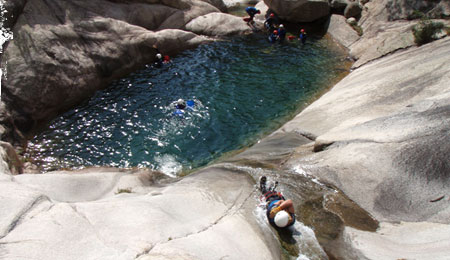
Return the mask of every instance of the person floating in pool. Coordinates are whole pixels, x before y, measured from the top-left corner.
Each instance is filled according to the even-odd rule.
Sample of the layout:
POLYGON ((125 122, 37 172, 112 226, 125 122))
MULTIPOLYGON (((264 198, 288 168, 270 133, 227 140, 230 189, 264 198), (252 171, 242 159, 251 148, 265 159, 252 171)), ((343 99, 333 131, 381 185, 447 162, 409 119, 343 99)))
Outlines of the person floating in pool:
POLYGON ((247 23, 253 23, 254 21, 253 22, 254 17, 256 14, 260 14, 262 12, 254 7, 248 6, 245 10, 249 16, 249 18, 243 20, 247 21, 247 23))
POLYGON ((302 43, 303 44, 305 44, 307 36, 305 30, 303 29, 300 30, 299 39, 302 43))
POLYGON ((180 98, 175 103, 175 110, 173 113, 173 115, 180 117, 184 117, 185 113, 187 110, 192 111, 194 110, 195 102, 194 100, 190 100, 186 101, 180 98))
POLYGON ((278 38, 280 43, 282 43, 284 40, 286 36, 286 31, 283 24, 280 24, 278 28, 278 38))
POLYGON ((176 101, 176 105, 175 107, 176 109, 180 109, 182 110, 186 108, 186 102, 182 99, 178 99, 177 103, 176 101))

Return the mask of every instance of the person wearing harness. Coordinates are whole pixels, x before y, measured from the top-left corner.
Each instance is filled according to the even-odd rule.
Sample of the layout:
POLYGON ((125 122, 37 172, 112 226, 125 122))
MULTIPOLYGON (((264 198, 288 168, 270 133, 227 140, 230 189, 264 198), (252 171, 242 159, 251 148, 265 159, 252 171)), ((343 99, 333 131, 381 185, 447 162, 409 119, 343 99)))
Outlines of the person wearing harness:
POLYGON ((269 223, 276 228, 285 228, 290 226, 295 223, 295 212, 292 200, 286 200, 283 195, 279 192, 275 191, 277 183, 276 181, 275 186, 268 189, 266 187, 266 183, 267 179, 265 175, 260 178, 260 189, 262 193, 267 204, 266 207, 266 213, 269 223))

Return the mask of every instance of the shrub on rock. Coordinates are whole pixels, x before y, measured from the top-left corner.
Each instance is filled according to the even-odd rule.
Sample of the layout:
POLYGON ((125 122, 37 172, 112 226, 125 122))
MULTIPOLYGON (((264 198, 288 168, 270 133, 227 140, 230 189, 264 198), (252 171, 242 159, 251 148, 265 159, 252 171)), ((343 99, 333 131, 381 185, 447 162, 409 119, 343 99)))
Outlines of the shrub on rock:
POLYGON ((413 27, 413 31, 415 42, 419 46, 433 41, 437 39, 438 39, 437 34, 442 31, 444 27, 443 23, 439 22, 434 22, 428 19, 422 19, 417 25, 413 27))

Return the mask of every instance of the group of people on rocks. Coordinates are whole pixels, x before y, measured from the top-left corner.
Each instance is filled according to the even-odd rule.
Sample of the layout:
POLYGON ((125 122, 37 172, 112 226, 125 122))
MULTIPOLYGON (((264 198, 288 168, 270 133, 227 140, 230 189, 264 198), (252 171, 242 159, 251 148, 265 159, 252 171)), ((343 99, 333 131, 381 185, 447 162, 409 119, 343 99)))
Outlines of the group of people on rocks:
MULTIPOLYGON (((280 24, 273 11, 266 19, 264 22, 264 27, 269 33, 268 40, 272 43, 277 43, 275 42, 283 43, 286 37, 286 30, 283 24, 280 24)), ((253 20, 255 15, 262 12, 254 7, 250 6, 245 9, 249 17, 243 19, 249 24, 253 24, 254 22, 253 20)), ((301 29, 298 36, 298 40, 305 44, 307 36, 305 30, 301 29)), ((289 40, 293 40, 295 37, 289 35, 289 40)))

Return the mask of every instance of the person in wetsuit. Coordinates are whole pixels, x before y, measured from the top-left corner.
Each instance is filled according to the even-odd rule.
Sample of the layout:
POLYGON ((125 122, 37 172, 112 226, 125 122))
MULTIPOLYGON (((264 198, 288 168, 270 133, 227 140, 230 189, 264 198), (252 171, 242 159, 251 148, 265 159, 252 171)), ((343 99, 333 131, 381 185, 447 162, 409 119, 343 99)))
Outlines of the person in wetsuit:
POLYGON ((299 39, 302 43, 303 44, 305 44, 307 36, 306 37, 306 33, 304 29, 302 29, 300 30, 299 39))
POLYGON ((283 195, 275 190, 277 182, 274 187, 267 189, 266 184, 267 179, 265 175, 260 178, 260 189, 263 195, 266 202, 267 202, 266 211, 267 218, 269 222, 273 227, 278 228, 285 228, 290 226, 295 223, 295 212, 292 200, 288 199, 286 200, 283 195))
POLYGON ((278 31, 276 30, 274 30, 270 36, 269 35, 268 39, 270 43, 274 43, 279 39, 278 35, 278 31))
POLYGON ((286 36, 286 31, 283 24, 280 24, 278 30, 278 35, 279 41, 281 44, 284 40, 286 36))
POLYGON ((186 108, 186 103, 183 99, 179 99, 177 102, 175 107, 177 108, 175 109, 180 109, 182 110, 186 108))
POLYGON ((274 14, 275 13, 271 13, 267 19, 265 20, 264 25, 266 29, 270 32, 272 32, 275 28, 276 23, 277 25, 277 21, 274 14))
POLYGON ((254 7, 248 6, 245 10, 249 16, 250 16, 248 21, 249 23, 253 22, 254 17, 256 14, 260 14, 262 12, 254 7))

